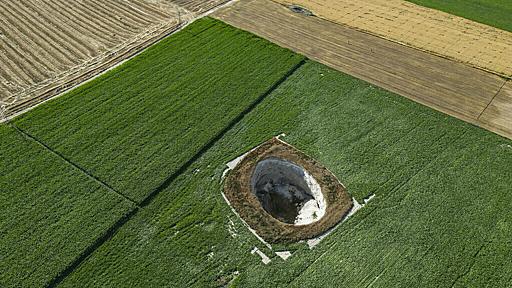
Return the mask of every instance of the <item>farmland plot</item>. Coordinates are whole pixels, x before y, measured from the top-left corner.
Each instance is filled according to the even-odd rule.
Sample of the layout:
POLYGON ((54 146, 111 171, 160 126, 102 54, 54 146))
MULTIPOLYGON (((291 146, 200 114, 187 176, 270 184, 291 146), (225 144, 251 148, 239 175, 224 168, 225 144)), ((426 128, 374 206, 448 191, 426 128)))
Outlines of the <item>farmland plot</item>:
MULTIPOLYGON (((491 72, 512 79, 512 32, 502 30, 460 17, 400 0, 363 0, 359 1, 337 0, 275 0, 285 5, 298 4, 310 10, 317 16, 327 20, 344 25, 405 45, 491 72)), ((509 22, 510 17, 506 17, 509 22)))
POLYGON ((173 36, 165 39, 125 64, 53 101, 15 119, 13 123, 123 194, 138 203, 154 193, 211 140, 288 73, 303 61, 303 57, 268 42, 249 33, 238 30, 219 21, 208 18, 199 20, 173 36))
POLYGON ((5 117, 14 115, 36 104, 113 66, 178 28, 179 24, 193 16, 190 12, 173 3, 159 0, 99 1, 95 0, 79 1, 40 1, 28 0, 26 1, 0 1, 0 107, 5 117))
POLYGON ((510 255, 511 217, 507 206, 512 199, 511 183, 512 141, 437 112, 316 63, 310 62, 300 68, 179 177, 148 206, 99 249, 62 283, 65 288, 79 285, 133 286, 164 285, 204 287, 237 284, 241 287, 350 287, 370 284, 383 287, 418 284, 422 286, 479 285, 504 286, 511 275, 510 255), (240 222, 222 198, 220 180, 226 163, 256 145, 280 133, 287 134, 284 139, 315 158, 334 173, 358 201, 375 194, 369 203, 311 251, 304 244, 276 245, 272 251, 260 243, 240 222), (255 246, 272 259, 270 264, 263 265, 259 257, 249 253, 255 246), (284 249, 292 251, 292 257, 285 261, 272 253, 284 249))
POLYGON ((114 224, 133 209, 134 205, 119 195, 108 190, 35 142, 27 139, 14 129, 5 125, 0 126, 0 287, 38 287, 45 286, 62 271, 66 268, 114 224))
POLYGON ((196 13, 199 13, 207 11, 225 3, 226 3, 230 0, 173 0, 172 2, 178 5, 196 13))

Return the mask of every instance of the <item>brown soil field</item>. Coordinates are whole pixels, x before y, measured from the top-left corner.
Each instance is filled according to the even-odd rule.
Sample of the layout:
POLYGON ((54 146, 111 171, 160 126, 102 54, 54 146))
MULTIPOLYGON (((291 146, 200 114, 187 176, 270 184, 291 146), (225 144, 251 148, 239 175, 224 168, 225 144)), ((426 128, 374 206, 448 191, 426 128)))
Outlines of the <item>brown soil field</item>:
POLYGON ((510 78, 512 74, 512 33, 443 12, 400 0, 361 0, 357 1, 347 0, 276 0, 277 2, 288 5, 297 4, 310 10, 317 16, 333 22, 350 26, 384 38, 455 60, 510 78))
POLYGON ((512 128, 511 113, 499 112, 494 106, 504 107, 512 105, 512 97, 506 95, 509 86, 502 88, 506 80, 493 74, 481 70, 384 39, 344 25, 340 25, 317 17, 306 16, 292 12, 287 8, 272 1, 260 0, 248 0, 214 12, 213 16, 239 28, 249 31, 280 45, 291 49, 312 59, 428 106, 471 123, 475 124, 512 139, 512 128), (496 95, 501 88, 500 95, 496 95))
POLYGON ((0 0, 0 120, 15 115, 80 83, 112 67, 142 50, 163 37, 175 31, 183 24, 204 11, 226 2, 222 0, 201 1, 197 0, 182 1, 146 0, 109 1, 89 0, 82 1, 46 0, 6 1, 0 0), (182 4, 194 11, 183 8, 178 4, 182 4))

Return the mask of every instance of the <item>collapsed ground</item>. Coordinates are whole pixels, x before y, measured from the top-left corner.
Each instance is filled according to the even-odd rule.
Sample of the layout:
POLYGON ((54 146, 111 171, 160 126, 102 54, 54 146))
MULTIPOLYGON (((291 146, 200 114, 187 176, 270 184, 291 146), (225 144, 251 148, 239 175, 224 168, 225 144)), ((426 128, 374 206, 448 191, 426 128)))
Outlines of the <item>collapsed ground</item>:
POLYGON ((512 278, 512 216, 508 208, 512 195, 512 141, 419 105, 399 96, 309 60, 252 35, 208 18, 195 23, 111 72, 0 127, 1 171, 0 230, 3 236, 0 240, 0 285, 5 286, 193 286, 198 287, 237 284, 241 287, 269 287, 280 286, 313 287, 321 283, 326 286, 409 286, 413 284, 424 286, 506 286, 512 278), (371 201, 312 250, 303 244, 276 246, 273 250, 291 250, 293 255, 285 262, 263 245, 247 230, 222 199, 220 179, 226 163, 251 148, 280 133, 286 133, 285 140, 315 158, 336 175, 359 202, 375 193, 371 201), (272 259, 268 266, 250 252, 256 246, 272 259))

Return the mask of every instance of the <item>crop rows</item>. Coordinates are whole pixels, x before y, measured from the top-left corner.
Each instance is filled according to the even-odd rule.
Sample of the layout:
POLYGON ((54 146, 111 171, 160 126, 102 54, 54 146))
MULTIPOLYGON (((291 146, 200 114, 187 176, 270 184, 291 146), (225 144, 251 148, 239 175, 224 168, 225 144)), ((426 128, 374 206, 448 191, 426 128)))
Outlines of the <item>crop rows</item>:
POLYGON ((0 254, 0 287, 40 287, 46 285, 84 250, 94 242, 97 238, 122 217, 133 209, 133 204, 103 187, 64 161, 41 146, 23 136, 14 129, 6 125, 0 125, 0 150, 2 154, 0 161, 0 254))
MULTIPOLYGON (((126 1, 121 4, 113 1, 103 1, 93 0, 73 2, 65 1, 42 1, 29 0, 25 1, 0 1, 0 62, 2 66, 0 73, 0 105, 7 109, 6 116, 16 113, 57 93, 68 86, 82 81, 132 55, 135 50, 145 47, 178 26, 178 6, 161 2, 149 3, 145 1, 126 1)), ((183 17, 188 12, 182 10, 183 17)))
POLYGON ((0 185, 7 188, 0 195, 0 240, 0 286, 44 286, 63 271, 70 271, 58 284, 65 287, 89 286, 142 287, 154 286, 205 287, 238 284, 242 287, 394 286, 398 283, 405 286, 504 285, 512 276, 511 250, 512 222, 508 207, 512 199, 511 141, 417 104, 402 97, 308 60, 303 66, 304 58, 255 36, 206 17, 153 46, 133 59, 90 82, 13 120, 10 125, 0 126, 0 150, 5 154, 0 167, 0 185), (227 162, 266 140, 284 132, 284 139, 316 159, 334 173, 358 202, 375 195, 369 203, 311 251, 304 243, 274 246, 274 250, 267 249, 252 235, 232 212, 221 196, 221 176, 227 162), (97 239, 135 206, 125 198, 133 199, 138 211, 108 239, 98 245, 76 267, 68 268, 97 239), (271 265, 263 265, 258 257, 249 252, 256 246, 271 258, 271 265), (292 251, 291 259, 284 261, 273 253, 283 249, 292 251), (13 126, 45 144, 46 148, 24 137, 13 126), (91 175, 113 188, 109 190, 83 173, 91 175))
POLYGON ((121 218, 152 194, 157 195, 159 186, 166 182, 203 148, 271 89, 297 65, 303 63, 303 57, 269 43, 248 33, 240 31, 212 19, 203 19, 159 43, 125 64, 86 84, 13 120, 10 125, 0 125, 0 149, 6 156, 1 159, 0 231, 3 236, 0 242, 0 286, 45 286, 64 275, 98 246, 121 218))
POLYGON ((240 31, 212 19, 198 20, 198 22, 173 37, 167 38, 124 65, 54 101, 16 119, 14 123, 111 186, 137 202, 141 201, 153 191, 168 177, 174 173, 232 120, 284 75, 303 58, 245 32, 240 31))
POLYGON ((199 13, 205 12, 225 3, 229 1, 230 0, 173 0, 173 3, 175 3, 181 7, 187 8, 186 9, 194 12, 199 13))

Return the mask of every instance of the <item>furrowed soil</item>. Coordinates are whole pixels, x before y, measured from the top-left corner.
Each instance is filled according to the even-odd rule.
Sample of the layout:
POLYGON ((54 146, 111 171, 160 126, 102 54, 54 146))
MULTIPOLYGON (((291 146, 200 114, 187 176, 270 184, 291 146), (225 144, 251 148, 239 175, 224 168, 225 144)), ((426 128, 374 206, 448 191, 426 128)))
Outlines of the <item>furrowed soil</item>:
POLYGON ((237 118, 253 105, 292 71, 304 62, 303 57, 213 19, 202 19, 156 45, 123 65, 55 100, 44 104, 0 127, 0 146, 2 153, 0 164, 0 233, 0 286, 53 287, 108 238, 154 196, 198 153, 237 118))
POLYGON ((31 106, 55 95, 69 87, 77 84, 112 66, 159 39, 177 28, 179 24, 178 13, 181 12, 185 19, 190 13, 183 9, 179 10, 178 6, 161 1, 130 0, 119 3, 112 1, 80 1, 71 3, 67 1, 0 1, 0 44, 0 64, 2 68, 0 74, 0 103, 5 117, 18 113, 31 106))
POLYGON ((172 2, 191 11, 198 13, 206 12, 207 11, 217 7, 218 6, 226 3, 230 1, 228 0, 177 0, 173 0, 172 2))
POLYGON ((319 287, 349 287, 370 285, 383 287, 491 285, 495 287, 505 286, 512 275, 511 253, 512 217, 507 206, 512 199, 512 171, 508 169, 512 160, 512 141, 420 105, 397 95, 309 60, 229 131, 135 217, 62 282, 62 287, 89 286, 95 285, 123 287, 162 286, 172 282, 175 287, 213 287, 231 284, 240 287, 319 287), (375 194, 374 198, 311 251, 305 244, 275 245, 271 251, 255 238, 232 212, 221 195, 222 188, 221 177, 226 163, 253 147, 280 133, 286 133, 285 140, 313 157, 332 171, 358 201, 375 194), (250 253, 256 246, 272 260, 265 266, 259 257, 250 253), (273 253, 282 250, 292 251, 292 255, 286 262, 273 253))
MULTIPOLYGON (((512 278, 512 215, 508 206, 512 199, 512 141, 446 115, 300 56, 255 36, 207 17, 169 37, 123 65, 84 85, 17 118, 0 128, 2 151, 10 151, 2 166, 0 205, 1 233, 8 236, 0 239, 0 286, 48 286, 48 282, 63 287, 91 286, 136 287, 160 286, 201 287, 236 285, 240 287, 277 287, 404 286, 506 286, 512 278), (373 199, 311 250, 303 243, 266 247, 248 230, 223 199, 221 178, 227 162, 272 137, 285 132, 284 140, 320 162, 344 184, 351 196, 360 202, 372 195, 373 199), (257 254, 251 254, 255 246, 272 261, 265 266, 257 254), (273 252, 291 250, 292 256, 285 262, 273 252), (117 221, 133 209, 137 209, 122 224, 117 221), (107 230, 112 232, 106 237, 100 237, 107 230)), ((496 99, 508 99, 508 86, 503 86, 496 99)))
POLYGON ((340 0, 275 0, 286 5, 297 4, 310 10, 317 16, 334 22, 352 27, 400 43, 464 63, 510 78, 512 77, 512 32, 502 30, 443 12, 400 0, 366 0, 360 1, 340 0))
POLYGON ((222 0, 199 1, 195 0, 179 1, 150 0, 106 1, 91 0, 70 2, 62 0, 52 1, 28 1, 0 1, 0 86, 0 120, 22 113, 27 109, 93 77, 132 56, 176 30, 183 24, 200 14, 226 2, 222 0))

